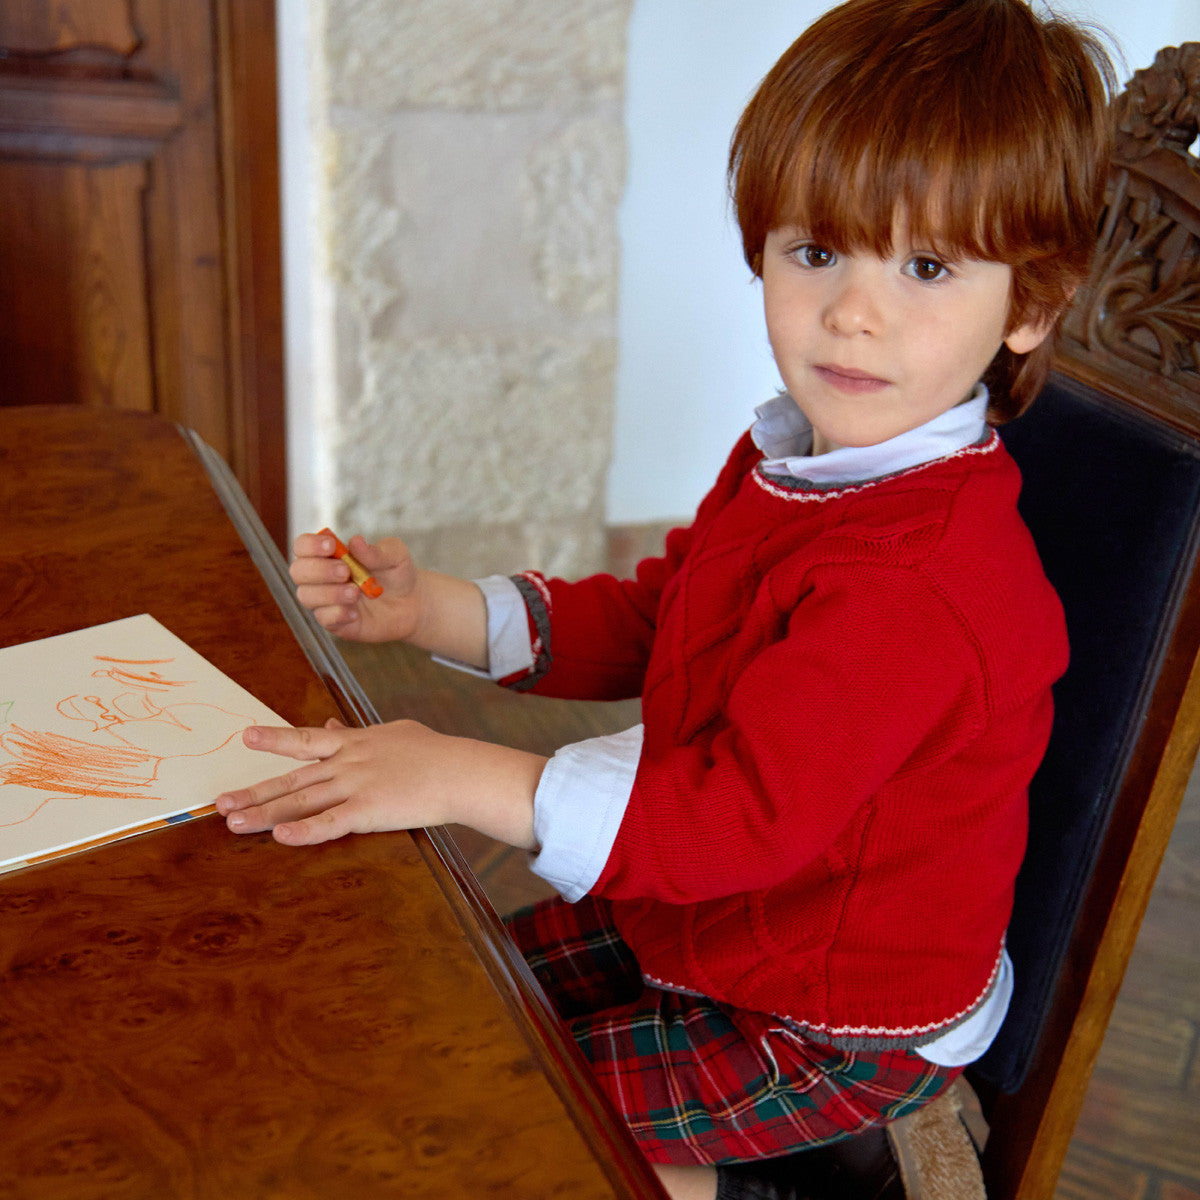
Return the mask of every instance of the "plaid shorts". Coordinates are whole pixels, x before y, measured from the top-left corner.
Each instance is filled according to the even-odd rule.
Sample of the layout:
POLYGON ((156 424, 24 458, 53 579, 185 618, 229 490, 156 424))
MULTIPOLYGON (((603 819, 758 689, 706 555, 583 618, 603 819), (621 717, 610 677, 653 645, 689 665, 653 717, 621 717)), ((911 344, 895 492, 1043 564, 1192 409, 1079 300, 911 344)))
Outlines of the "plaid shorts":
POLYGON ((914 1111, 944 1090, 959 1073, 905 1052, 846 1052, 802 1038, 785 1018, 735 1008, 703 997, 663 990, 645 984, 635 957, 613 927, 607 902, 587 896, 575 905, 555 898, 517 912, 507 921, 510 931, 538 979, 650 1162, 687 1165, 751 1161, 833 1142, 914 1111))

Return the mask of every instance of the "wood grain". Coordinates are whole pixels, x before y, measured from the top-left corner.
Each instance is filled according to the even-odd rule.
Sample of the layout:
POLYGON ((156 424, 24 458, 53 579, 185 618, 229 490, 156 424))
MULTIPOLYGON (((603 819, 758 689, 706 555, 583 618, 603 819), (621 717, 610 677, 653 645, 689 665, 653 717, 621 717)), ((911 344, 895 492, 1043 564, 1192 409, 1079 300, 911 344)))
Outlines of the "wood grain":
MULTIPOLYGON (((661 1197, 662 1193, 623 1127, 615 1121, 525 980, 513 980, 515 952, 455 866, 437 857, 434 835, 380 834, 297 852, 264 837, 234 838, 216 818, 205 818, 0 877, 0 1196, 34 1200, 374 1197, 661 1197)), ((55 408, 0 410, 0 512, 18 514, 0 547, 0 644, 16 643, 147 611, 292 723, 314 724, 357 709, 310 665, 191 448, 175 427, 151 415, 55 408)))
POLYGON ((359 838, 296 856, 264 837, 234 840, 214 818, 29 872, 0 888, 0 940, 5 1000, 0 1046, 7 1086, 0 1192, 32 1197, 237 1196, 612 1196, 581 1140, 563 1128, 556 1097, 528 1048, 513 1036, 509 1017, 406 836, 359 838))

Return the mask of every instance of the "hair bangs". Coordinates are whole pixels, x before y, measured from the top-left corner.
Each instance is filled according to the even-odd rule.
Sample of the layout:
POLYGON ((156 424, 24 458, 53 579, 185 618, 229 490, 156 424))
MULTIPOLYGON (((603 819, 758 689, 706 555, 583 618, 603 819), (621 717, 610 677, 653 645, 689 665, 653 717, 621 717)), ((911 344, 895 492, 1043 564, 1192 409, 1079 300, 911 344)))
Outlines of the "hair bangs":
POLYGON ((752 217, 764 235, 780 225, 797 226, 833 248, 890 252, 895 236, 905 236, 913 245, 951 255, 1019 264, 1077 237, 1075 205, 1063 193, 1063 172, 1047 161, 1038 138, 1029 135, 1029 114, 1010 112, 1010 105, 982 103, 972 76, 962 71, 937 89, 917 71, 895 72, 885 88, 859 89, 855 80, 834 79, 827 87, 835 95, 814 94, 778 149, 772 184, 764 188, 752 217))
POLYGON ((819 134, 800 138, 780 164, 780 178, 761 217, 764 235, 775 227, 793 226, 837 252, 865 251, 884 256, 917 248, 950 259, 975 258, 1013 263, 1027 257, 1029 231, 1010 220, 1019 208, 985 157, 974 170, 964 168, 964 160, 953 141, 930 123, 915 137, 913 124, 901 130, 874 111, 863 110, 823 124, 819 134))

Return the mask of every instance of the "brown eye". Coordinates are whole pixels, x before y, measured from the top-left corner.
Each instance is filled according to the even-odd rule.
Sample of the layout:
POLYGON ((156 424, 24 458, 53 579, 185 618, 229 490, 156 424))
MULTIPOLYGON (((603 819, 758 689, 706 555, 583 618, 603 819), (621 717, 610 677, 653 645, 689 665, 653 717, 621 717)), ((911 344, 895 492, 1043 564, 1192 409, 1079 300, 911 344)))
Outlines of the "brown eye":
POLYGON ((813 268, 821 268, 831 265, 835 260, 835 254, 826 248, 815 244, 808 244, 799 248, 797 254, 803 265, 813 268))
POLYGON ((936 259, 928 257, 916 257, 908 264, 909 272, 913 278, 925 282, 933 282, 939 280, 947 271, 945 265, 936 259))

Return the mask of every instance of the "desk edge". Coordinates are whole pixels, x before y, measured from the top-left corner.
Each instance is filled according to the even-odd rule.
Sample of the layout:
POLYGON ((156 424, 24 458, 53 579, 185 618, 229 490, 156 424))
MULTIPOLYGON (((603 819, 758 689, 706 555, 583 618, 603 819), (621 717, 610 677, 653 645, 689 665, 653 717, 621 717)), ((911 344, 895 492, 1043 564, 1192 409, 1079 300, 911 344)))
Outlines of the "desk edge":
MULTIPOLYGON (((455 842, 442 826, 409 831, 474 951, 537 1061, 546 1069, 545 1075, 618 1196, 637 1200, 663 1200, 665 1195, 622 1119, 599 1089, 587 1064, 522 957, 455 842)), ((176 426, 206 472, 221 503, 299 645, 349 723, 359 726, 381 723, 377 709, 348 668, 333 639, 296 600, 285 561, 225 460, 193 430, 176 426)))

